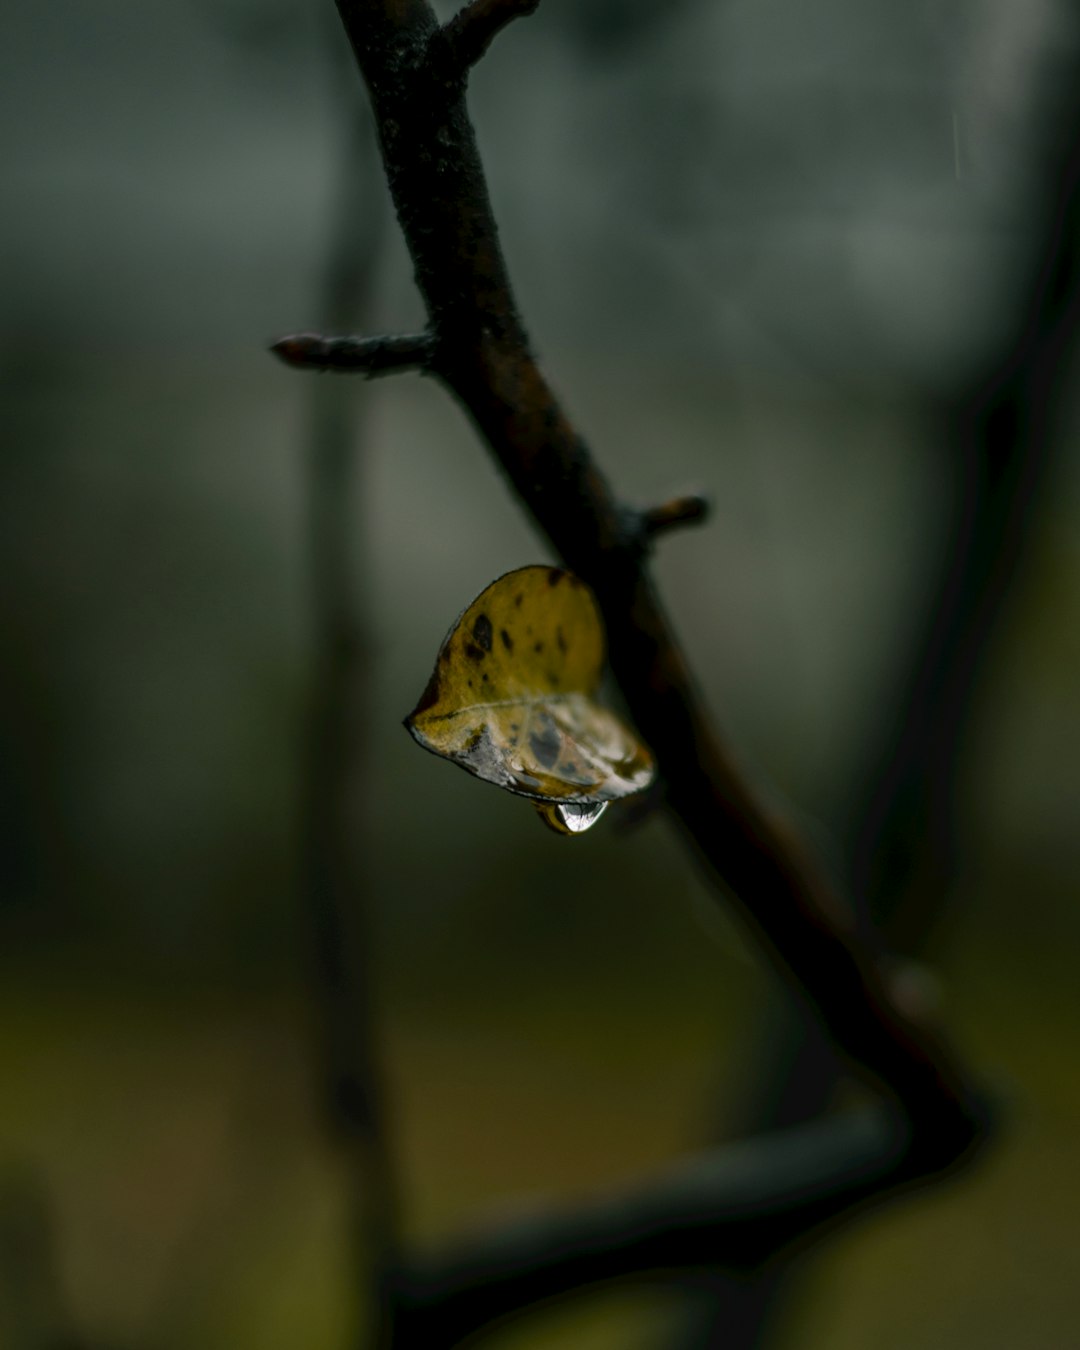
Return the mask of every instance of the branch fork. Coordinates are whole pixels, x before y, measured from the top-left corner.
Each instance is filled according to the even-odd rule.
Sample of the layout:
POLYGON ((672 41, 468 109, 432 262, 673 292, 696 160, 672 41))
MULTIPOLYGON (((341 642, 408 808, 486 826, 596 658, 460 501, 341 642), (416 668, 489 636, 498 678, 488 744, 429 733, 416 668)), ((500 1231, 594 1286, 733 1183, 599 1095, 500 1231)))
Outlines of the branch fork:
MULTIPOLYGON (((854 1068, 884 1099, 879 1113, 852 1129, 827 1121, 776 1154, 766 1151, 759 1170, 719 1162, 712 1217, 694 1209, 686 1229, 685 1264, 744 1264, 747 1251, 761 1259, 886 1192, 960 1165, 986 1136, 986 1107, 944 1038, 900 1006, 874 952, 860 939, 826 876, 755 795, 710 722, 648 571, 648 544, 671 529, 705 518, 705 499, 690 494, 635 513, 620 503, 534 361, 502 256, 476 141, 465 107, 465 76, 508 22, 536 9, 536 0, 474 0, 441 28, 427 0, 337 0, 339 12, 369 90, 390 186, 429 319, 423 334, 363 339, 294 335, 272 349, 290 365, 380 375, 407 369, 435 372, 463 408, 557 554, 594 590, 605 618, 610 663, 635 723, 657 757, 672 811, 710 879, 739 906, 746 924, 854 1068)), ((642 1194, 531 1234, 519 1232, 520 1273, 535 1272, 545 1299, 603 1279, 635 1275, 670 1263, 678 1213, 660 1203, 677 1195, 648 1187, 642 1194), (646 1233, 645 1247, 636 1251, 633 1234, 646 1233)), ((539 1285, 515 1276, 513 1244, 505 1232, 473 1262, 468 1249, 401 1291, 401 1328, 393 1347, 444 1346, 532 1302, 539 1285), (431 1334, 408 1334, 410 1303, 416 1318, 431 1334)))
POLYGON ((463 76, 483 57, 495 37, 514 20, 531 14, 538 8, 539 0, 471 0, 438 31, 439 42, 453 67, 463 76))

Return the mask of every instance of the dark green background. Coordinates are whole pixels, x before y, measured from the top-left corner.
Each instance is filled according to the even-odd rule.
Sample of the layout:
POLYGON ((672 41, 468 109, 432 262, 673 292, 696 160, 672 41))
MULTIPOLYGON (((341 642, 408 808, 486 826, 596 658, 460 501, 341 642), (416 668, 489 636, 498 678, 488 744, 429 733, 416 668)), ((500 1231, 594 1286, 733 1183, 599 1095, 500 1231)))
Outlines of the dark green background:
MULTIPOLYGON (((94 1345, 328 1350, 342 1342, 348 1277, 341 1172, 318 1123, 299 903, 298 816, 311 636, 303 530, 305 431, 314 384, 263 354, 270 338, 319 324, 318 289, 348 114, 333 71, 333 16, 290 1, 63 3, 19 7, 1 47, 0 568, 0 1237, 0 1342, 31 1350, 58 1307, 24 1241, 45 1209, 62 1303, 94 1345)), ((642 501, 701 487, 716 504, 710 525, 664 544, 658 573, 707 700, 753 776, 771 784, 826 852, 868 733, 885 711, 944 529, 938 396, 982 363, 1014 311, 1029 232, 1030 167, 1046 86, 1064 49, 1059 6, 775 3, 638 7, 546 0, 539 14, 502 37, 475 79, 472 102, 510 266, 545 365, 623 496, 642 501)), ((706 892, 662 818, 624 834, 613 817, 577 841, 550 836, 524 805, 420 753, 401 728, 452 619, 495 575, 548 556, 456 410, 429 381, 356 385, 358 478, 354 575, 367 609, 373 685, 356 830, 374 909, 380 1022, 411 1234, 447 1235, 472 1216, 613 1183, 678 1155, 735 1106, 771 975, 706 892)), ((1080 456, 1071 412, 1034 541, 983 675, 962 762, 961 880, 931 957, 961 1047, 1012 1101, 1011 1125, 977 1172, 854 1226, 820 1255, 790 1342, 810 1349, 1066 1346, 1077 1336, 1076 1215, 1080 1210, 1077 939, 1080 862, 1080 456)), ((516 1345, 662 1345, 667 1301, 627 1294, 544 1315, 516 1345)), ((371 327, 413 328, 421 316, 399 239, 388 224, 371 327)), ((358 249, 388 210, 382 183, 369 175, 358 249)))

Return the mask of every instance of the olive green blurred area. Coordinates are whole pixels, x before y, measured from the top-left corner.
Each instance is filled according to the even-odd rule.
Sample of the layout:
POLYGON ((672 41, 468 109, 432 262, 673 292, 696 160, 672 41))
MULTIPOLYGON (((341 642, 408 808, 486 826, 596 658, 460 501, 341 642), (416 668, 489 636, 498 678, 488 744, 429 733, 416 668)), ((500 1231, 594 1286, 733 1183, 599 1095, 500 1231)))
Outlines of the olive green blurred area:
MULTIPOLYGON (((367 329, 413 329, 423 318, 380 178, 343 158, 352 115, 331 7, 273 0, 64 4, 18 8, 0 52, 3 139, 0 370, 0 1347, 332 1349, 348 1343, 358 1296, 345 1169, 323 1121, 300 840, 313 642, 306 508, 312 408, 331 379, 284 370, 264 350, 281 333, 320 327, 320 288, 341 172, 364 174, 356 247, 379 250, 367 329)), ((703 489, 715 507, 708 523, 664 541, 656 569, 703 694, 747 770, 839 871, 838 829, 869 738, 888 713, 947 533, 940 397, 978 373, 1015 318, 1031 235, 1032 170, 1047 90, 1070 50, 1062 6, 972 2, 948 9, 836 0, 808 6, 549 0, 502 37, 474 78, 471 103, 518 296, 546 368, 622 497, 639 503, 703 489)), ((420 752, 401 726, 456 615, 502 571, 551 558, 460 413, 430 380, 355 383, 352 577, 369 656, 363 743, 356 743, 355 842, 370 919, 377 1022, 407 1235, 424 1242, 517 1207, 587 1195, 664 1165, 736 1117, 775 976, 700 877, 670 821, 611 812, 583 838, 557 838, 520 802, 420 752)), ((1001 1137, 968 1175, 862 1218, 815 1252, 777 1343, 819 1349, 1059 1346, 1078 1344, 1080 944, 1080 460, 1076 406, 1068 406, 1026 554, 982 669, 961 758, 960 874, 927 958, 958 1045, 1007 1105, 1001 1137)), ((567 1302, 491 1338, 510 1347, 664 1347, 678 1306, 675 1293, 644 1289, 567 1302)))

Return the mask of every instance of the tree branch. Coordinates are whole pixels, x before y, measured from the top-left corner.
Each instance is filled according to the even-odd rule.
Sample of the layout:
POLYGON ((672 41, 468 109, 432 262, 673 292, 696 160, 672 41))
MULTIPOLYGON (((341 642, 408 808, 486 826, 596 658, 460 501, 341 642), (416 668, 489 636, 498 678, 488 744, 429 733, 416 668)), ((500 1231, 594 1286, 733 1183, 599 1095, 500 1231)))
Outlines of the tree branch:
POLYGON ((36 1165, 9 1162, 0 1176, 0 1343, 16 1350, 89 1350, 92 1343, 77 1331, 65 1291, 58 1239, 57 1207, 45 1179, 36 1165))
POLYGON ((674 811, 707 871, 737 900, 745 919, 848 1058, 904 1106, 917 1124, 916 1143, 939 1166, 966 1150, 982 1128, 965 1076, 940 1038, 904 1017, 891 998, 874 954, 860 944, 844 908, 794 836, 759 803, 708 721, 641 554, 629 511, 620 505, 536 365, 513 297, 462 90, 441 90, 434 98, 422 54, 437 22, 426 0, 336 0, 371 95, 391 190, 437 343, 431 367, 464 407, 533 517, 564 559, 594 590, 606 620, 611 666, 642 734, 656 753, 674 811))
POLYGON ((647 1277, 682 1281, 688 1273, 719 1266, 733 1272, 749 1272, 913 1180, 903 1118, 881 1108, 869 1108, 705 1153, 627 1191, 618 1191, 567 1210, 531 1214, 458 1240, 451 1252, 411 1264, 401 1277, 397 1326, 402 1348, 452 1346, 476 1332, 540 1303, 591 1287, 647 1277))
POLYGON ((539 0, 472 0, 442 27, 441 34, 451 66, 462 75, 480 60, 497 34, 515 19, 532 13, 538 8, 539 0))
POLYGON ((272 344, 270 350, 286 364, 294 367, 364 374, 368 378, 410 370, 426 370, 430 364, 434 349, 434 341, 428 333, 365 338, 357 337, 326 337, 312 332, 286 336, 272 344))
MULTIPOLYGON (((1019 307, 977 378, 937 408, 942 446, 933 448, 948 475, 953 524, 922 633, 913 645, 895 696, 888 700, 851 798, 848 831, 855 893, 868 919, 887 933, 893 949, 911 955, 921 950, 939 919, 956 874, 957 778, 981 672, 1007 606, 1015 572, 1026 551, 1060 443, 1053 426, 1080 321, 1080 66, 1075 40, 1056 44, 1052 67, 1042 75, 1042 132, 1036 152, 1028 274, 1019 307)), ((789 1126, 824 1109, 835 1093, 842 1067, 828 1043, 788 1006, 777 1006, 761 1029, 744 1128, 789 1126)), ((757 1281, 736 1285, 718 1276, 714 1298, 696 1299, 681 1350, 738 1350, 758 1346, 796 1268, 777 1263, 757 1281)))
MULTIPOLYGON (((428 314, 433 346, 427 366, 460 402, 538 525, 567 564, 593 588, 605 617, 611 666, 639 728, 657 756, 673 811, 712 881, 729 894, 808 1010, 858 1070, 903 1109, 906 1131, 867 1153, 847 1137, 821 1190, 807 1180, 807 1168, 750 1168, 741 1202, 686 1218, 685 1262, 730 1258, 754 1261, 892 1184, 935 1174, 968 1157, 984 1135, 983 1109, 943 1038, 896 1006, 877 953, 858 938, 848 912, 795 838, 756 798, 706 716, 647 569, 639 514, 617 500, 534 360, 505 269, 474 136, 464 105, 464 80, 447 79, 429 60, 433 37, 441 31, 427 0, 336 0, 371 96, 387 177, 428 314)), ((619 1263, 619 1250, 633 1251, 631 1274, 669 1262, 681 1229, 664 1225, 655 1195, 649 1232, 635 1236, 633 1206, 571 1217, 535 1240, 527 1257, 553 1293, 588 1280, 590 1252, 619 1263)), ((453 1300, 487 1300, 506 1311, 529 1292, 507 1275, 500 1295, 464 1257, 457 1283, 403 1285, 404 1306, 428 1307, 432 1327, 453 1316, 453 1300)), ((472 4, 459 16, 462 51, 479 55, 495 31, 524 6, 472 4)))
POLYGON ((641 528, 646 539, 651 540, 664 533, 687 524, 702 523, 707 519, 710 509, 709 499, 697 494, 688 494, 642 511, 640 520, 641 528))
MULTIPOLYGON (((375 1020, 369 915, 369 880, 361 836, 365 827, 366 713, 371 687, 370 620, 355 562, 358 532, 352 505, 365 457, 362 402, 340 382, 311 383, 305 473, 312 652, 306 774, 301 805, 304 854, 301 897, 312 948, 312 978, 324 1118, 342 1166, 352 1260, 356 1271, 353 1339, 380 1350, 392 1344, 394 1303, 390 1293, 390 1274, 398 1259, 396 1174, 386 1116, 375 1020)), ((337 107, 348 119, 340 152, 339 178, 322 281, 321 309, 326 322, 342 328, 363 322, 371 306, 385 225, 381 213, 362 214, 379 171, 370 114, 356 96, 347 54, 334 31, 333 70, 339 77, 337 107)))
POLYGON ((1032 239, 1021 305, 979 378, 954 393, 941 409, 952 476, 952 543, 937 598, 900 698, 900 711, 881 730, 875 758, 855 795, 864 812, 854 842, 855 883, 873 899, 874 918, 904 929, 926 927, 919 908, 954 879, 956 777, 961 743, 970 723, 974 689, 998 619, 1004 607, 1033 524, 1033 503, 1046 486, 1059 439, 1055 425, 1080 324, 1080 30, 1074 19, 1071 40, 1055 44, 1055 68, 1044 73, 1044 130, 1036 161, 1032 239))

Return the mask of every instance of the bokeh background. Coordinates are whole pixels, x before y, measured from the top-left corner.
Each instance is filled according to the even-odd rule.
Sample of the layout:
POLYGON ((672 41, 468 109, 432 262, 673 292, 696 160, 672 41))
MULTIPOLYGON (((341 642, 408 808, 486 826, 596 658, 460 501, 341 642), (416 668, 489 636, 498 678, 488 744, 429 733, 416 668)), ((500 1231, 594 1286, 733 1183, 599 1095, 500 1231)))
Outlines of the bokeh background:
MULTIPOLYGON (((300 842, 312 646, 305 472, 319 380, 284 370, 264 350, 276 335, 319 325, 344 173, 358 194, 345 223, 377 276, 364 327, 415 328, 422 316, 382 182, 351 136, 358 106, 330 5, 287 0, 62 0, 10 7, 0 48, 3 178, 0 332, 0 1344, 21 1350, 52 1346, 330 1350, 345 1343, 353 1306, 344 1169, 321 1120, 300 842)), ((701 487, 716 505, 709 525, 665 543, 658 572, 704 693, 743 761, 830 856, 867 738, 892 697, 946 533, 940 400, 976 377, 1016 320, 1030 255, 1048 93, 1077 60, 1065 4, 955 3, 546 0, 537 16, 505 33, 473 79, 471 102, 518 297, 546 367, 623 496, 645 502, 701 487)), ((427 1240, 524 1199, 568 1198, 662 1165, 736 1114, 774 977, 703 887, 663 815, 567 841, 543 831, 526 806, 420 753, 401 727, 452 619, 497 574, 549 556, 455 407, 427 380, 350 385, 355 439, 351 579, 363 611, 369 660, 355 835, 370 916, 377 1017, 408 1234, 427 1240)), ((977 1171, 855 1224, 815 1254, 777 1344, 829 1348, 1080 1346, 1076 1216, 1080 1211, 1080 947, 1080 445, 1075 407, 1066 411, 1026 552, 982 670, 961 760, 960 871, 929 954, 959 1044, 1012 1103, 1009 1128, 977 1171)), ((568 1304, 502 1335, 506 1346, 666 1346, 677 1299, 644 1290, 568 1304)))

